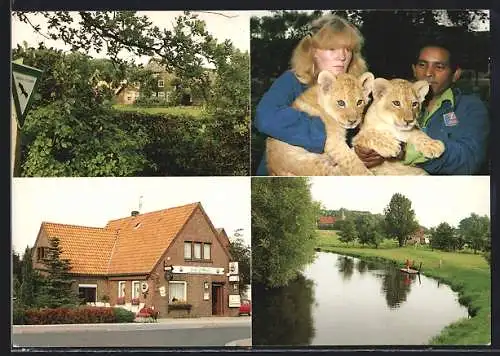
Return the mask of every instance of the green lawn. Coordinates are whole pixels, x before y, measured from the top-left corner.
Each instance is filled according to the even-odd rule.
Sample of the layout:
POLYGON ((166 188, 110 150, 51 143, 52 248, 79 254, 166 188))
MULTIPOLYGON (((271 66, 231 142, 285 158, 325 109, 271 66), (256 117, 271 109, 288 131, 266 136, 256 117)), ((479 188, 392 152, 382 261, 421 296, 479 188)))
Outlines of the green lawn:
POLYGON ((464 319, 450 325, 444 329, 429 342, 433 344, 462 345, 486 344, 491 342, 491 275, 490 266, 481 254, 466 253, 462 252, 457 253, 432 250, 427 247, 416 247, 411 246, 399 248, 395 241, 385 241, 378 249, 367 247, 352 243, 348 244, 340 242, 335 231, 318 230, 317 245, 322 251, 329 251, 368 259, 381 258, 397 262, 403 265, 407 259, 415 260, 417 265, 422 263, 422 274, 438 279, 451 286, 451 288, 459 293, 460 302, 467 307, 473 317, 469 319, 464 319))
POLYGON ((118 111, 131 112, 137 112, 156 115, 159 114, 163 114, 177 116, 191 116, 195 118, 201 117, 204 115, 204 111, 202 107, 194 106, 187 106, 165 107, 142 107, 131 105, 116 104, 112 107, 118 111))

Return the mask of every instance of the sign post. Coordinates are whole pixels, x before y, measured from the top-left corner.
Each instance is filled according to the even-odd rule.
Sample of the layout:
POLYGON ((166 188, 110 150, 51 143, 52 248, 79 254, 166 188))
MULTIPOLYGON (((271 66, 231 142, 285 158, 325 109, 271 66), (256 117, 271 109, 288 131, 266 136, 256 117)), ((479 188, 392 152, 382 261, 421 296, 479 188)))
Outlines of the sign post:
POLYGON ((40 69, 22 65, 22 60, 12 62, 12 86, 11 109, 11 174, 14 177, 19 175, 20 161, 20 130, 24 124, 24 120, 33 100, 33 93, 38 85, 42 72, 40 69))

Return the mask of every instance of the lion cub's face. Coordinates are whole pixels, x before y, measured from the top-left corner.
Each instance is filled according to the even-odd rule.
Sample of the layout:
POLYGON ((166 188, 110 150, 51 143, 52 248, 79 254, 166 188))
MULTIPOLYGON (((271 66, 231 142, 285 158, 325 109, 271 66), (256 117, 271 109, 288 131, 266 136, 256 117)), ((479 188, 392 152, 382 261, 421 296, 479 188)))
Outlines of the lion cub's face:
POLYGON ((364 73, 358 78, 350 74, 344 73, 335 75, 327 71, 321 71, 318 77, 318 83, 319 87, 318 94, 318 102, 321 107, 343 127, 347 129, 353 128, 360 124, 364 114, 364 110, 369 101, 369 96, 373 87, 374 77, 372 73, 368 72, 364 73))
POLYGON ((373 92, 374 102, 372 105, 376 106, 378 117, 388 123, 395 126, 399 130, 405 131, 413 129, 417 124, 417 119, 421 109, 421 104, 424 100, 429 90, 429 84, 425 81, 419 81, 412 83, 406 80, 400 79, 387 80, 382 78, 377 78, 374 82, 373 92))

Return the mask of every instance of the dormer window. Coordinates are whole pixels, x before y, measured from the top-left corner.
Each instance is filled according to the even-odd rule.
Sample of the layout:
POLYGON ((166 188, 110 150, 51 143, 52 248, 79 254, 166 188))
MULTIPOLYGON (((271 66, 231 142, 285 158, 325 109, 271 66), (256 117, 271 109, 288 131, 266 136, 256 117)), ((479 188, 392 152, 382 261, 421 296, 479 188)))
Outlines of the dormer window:
POLYGON ((140 227, 142 223, 140 222, 138 222, 134 227, 134 229, 136 229, 140 227))

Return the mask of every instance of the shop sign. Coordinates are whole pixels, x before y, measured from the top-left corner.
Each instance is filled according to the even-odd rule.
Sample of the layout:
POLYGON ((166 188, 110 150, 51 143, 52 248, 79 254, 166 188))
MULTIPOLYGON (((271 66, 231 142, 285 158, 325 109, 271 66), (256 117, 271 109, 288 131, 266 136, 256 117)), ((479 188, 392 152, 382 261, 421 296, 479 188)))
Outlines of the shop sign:
POLYGON ((237 307, 239 308, 241 304, 240 297, 240 295, 238 294, 234 295, 229 295, 229 307, 237 307))
POLYGON ((224 268, 215 267, 197 266, 172 266, 172 273, 194 274, 202 274, 219 275, 223 275, 224 273, 224 268))

